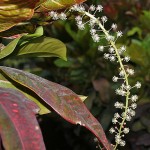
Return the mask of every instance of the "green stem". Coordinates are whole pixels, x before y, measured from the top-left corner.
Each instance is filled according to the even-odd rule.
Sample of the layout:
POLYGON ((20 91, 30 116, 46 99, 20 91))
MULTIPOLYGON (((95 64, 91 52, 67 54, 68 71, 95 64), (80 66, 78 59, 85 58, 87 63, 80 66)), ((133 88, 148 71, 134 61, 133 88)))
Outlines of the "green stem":
MULTIPOLYGON (((110 43, 113 48, 114 48, 116 55, 118 59, 118 61, 120 65, 121 70, 124 72, 125 83, 127 87, 129 85, 128 76, 128 75, 125 70, 124 65, 123 65, 121 57, 116 46, 114 41, 110 40, 110 43)), ((122 120, 121 125, 120 123, 119 134, 120 136, 122 132, 122 129, 124 125, 126 118, 127 111, 129 104, 129 97, 130 93, 128 89, 127 92, 126 97, 125 112, 124 110, 125 115, 123 119, 122 120)), ((94 16, 87 12, 84 12, 84 14, 88 16, 90 18, 96 21, 96 22, 106 36, 106 37, 110 35, 109 34, 105 28, 104 27, 99 20, 100 19, 98 19, 94 16)), ((114 150, 116 150, 116 149, 118 145, 118 143, 116 143, 115 147, 114 145, 114 150)))

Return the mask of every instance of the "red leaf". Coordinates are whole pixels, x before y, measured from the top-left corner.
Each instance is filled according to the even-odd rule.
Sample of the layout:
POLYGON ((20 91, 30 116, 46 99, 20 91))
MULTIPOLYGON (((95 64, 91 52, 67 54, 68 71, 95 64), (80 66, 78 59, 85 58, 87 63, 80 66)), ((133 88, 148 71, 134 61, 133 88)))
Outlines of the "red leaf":
POLYGON ((27 99, 24 95, 19 92, 15 90, 3 88, 0 88, 0 133, 3 145, 6 150, 34 150, 32 149, 41 150, 45 150, 45 148, 41 132, 38 123, 36 119, 35 114, 39 108, 31 101, 27 99))
POLYGON ((106 138, 105 134, 100 124, 88 110, 82 101, 78 96, 77 94, 67 88, 55 83, 49 81, 35 75, 26 72, 11 68, 7 67, 0 67, 0 71, 1 70, 8 76, 15 81, 27 87, 33 91, 50 106, 61 116, 65 119, 73 124, 80 124, 80 125, 85 127, 91 131, 98 139, 103 145, 104 146, 106 150, 111 150, 112 148, 107 139, 106 138))

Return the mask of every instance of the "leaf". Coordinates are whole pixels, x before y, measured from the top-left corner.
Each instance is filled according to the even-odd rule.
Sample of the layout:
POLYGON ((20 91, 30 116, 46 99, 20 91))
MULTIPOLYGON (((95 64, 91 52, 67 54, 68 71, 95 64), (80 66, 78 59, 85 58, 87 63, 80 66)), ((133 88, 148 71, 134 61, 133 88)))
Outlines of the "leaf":
POLYGON ((34 33, 35 29, 36 31, 36 26, 33 24, 22 24, 24 25, 14 26, 11 28, 5 31, 1 32, 0 33, 0 37, 11 37, 18 34, 31 33, 29 34, 34 33))
POLYGON ((137 40, 132 40, 132 41, 131 45, 127 48, 126 54, 130 56, 132 61, 141 66, 147 67, 148 65, 149 67, 149 58, 147 52, 144 48, 141 42, 137 40))
POLYGON ((83 3, 83 2, 87 0, 39 0, 41 1, 37 4, 37 8, 39 5, 40 7, 36 10, 41 12, 45 11, 56 10, 66 8, 75 4, 83 3))
POLYGON ((140 39, 142 39, 142 30, 138 27, 133 27, 132 29, 128 31, 127 36, 132 36, 137 33, 140 39))
POLYGON ((20 37, 18 38, 17 38, 11 42, 3 49, 2 50, 0 54, 0 59, 1 59, 11 54, 15 49, 21 37, 20 37))
POLYGON ((58 67, 63 68, 67 68, 72 66, 74 64, 72 62, 68 60, 66 61, 65 61, 61 59, 56 59, 54 62, 54 64, 58 67))
POLYGON ((0 133, 2 140, 3 145, 5 150, 33 150, 33 148, 37 150, 45 150, 44 142, 43 141, 42 134, 39 128, 40 128, 37 121, 34 113, 38 108, 34 103, 30 101, 23 95, 19 92, 15 90, 3 88, 0 88, 0 133))
POLYGON ((24 87, 23 89, 21 85, 21 87, 17 84, 10 82, 0 73, 0 87, 13 89, 16 90, 17 90, 23 94, 30 100, 36 103, 40 109, 38 113, 39 114, 41 115, 44 114, 50 113, 50 110, 46 108, 43 104, 39 102, 39 99, 37 100, 36 96, 28 92, 27 91, 24 87))
POLYGON ((11 42, 2 50, 0 55, 0 59, 4 58, 9 55, 16 49, 17 45, 21 45, 25 44, 30 41, 32 41, 32 39, 39 37, 43 35, 43 26, 42 28, 41 26, 37 28, 35 32, 36 33, 24 35, 20 37, 15 39, 11 42))
POLYGON ((149 27, 150 21, 150 11, 143 11, 143 14, 139 16, 141 17, 139 17, 140 23, 143 29, 147 29, 150 30, 150 25, 149 27))
POLYGON ((33 0, 35 1, 28 0, 24 1, 20 0, 1 0, 0 11, 0 32, 4 31, 12 27, 18 23, 31 18, 34 12, 34 8, 36 4, 37 4, 39 0, 33 0))
POLYGON ((24 55, 22 56, 36 57, 34 56, 39 57, 58 57, 63 59, 66 60, 66 48, 65 44, 58 40, 53 38, 47 37, 41 36, 43 37, 36 38, 31 40, 31 42, 26 43, 21 46, 19 46, 17 47, 18 51, 15 55, 21 56, 24 55))
POLYGON ((106 150, 112 150, 111 146, 106 138, 105 134, 100 124, 88 110, 80 98, 72 91, 67 88, 55 83, 49 81, 35 75, 12 68, 6 67, 1 66, 0 69, 1 70, 9 77, 13 80, 35 92, 38 96, 61 116, 66 120, 73 124, 80 124, 80 125, 85 127, 91 131, 98 139, 103 145, 104 146, 106 150))

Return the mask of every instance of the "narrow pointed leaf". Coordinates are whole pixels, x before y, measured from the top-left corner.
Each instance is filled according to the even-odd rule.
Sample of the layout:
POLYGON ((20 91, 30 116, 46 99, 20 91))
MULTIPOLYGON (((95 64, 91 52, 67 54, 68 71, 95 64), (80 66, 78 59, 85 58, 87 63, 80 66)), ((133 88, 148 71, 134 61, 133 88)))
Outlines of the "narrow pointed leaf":
POLYGON ((18 86, 18 84, 13 83, 9 82, 0 72, 0 87, 4 88, 8 88, 12 89, 17 90, 22 93, 30 100, 36 103, 40 109, 38 113, 39 114, 41 115, 44 114, 50 113, 50 110, 48 109, 41 103, 40 102, 35 96, 36 95, 30 94, 32 93, 27 92, 27 90, 22 87, 24 86, 18 86))
POLYGON ((3 145, 6 150, 34 150, 32 149, 41 150, 45 150, 45 148, 41 132, 37 121, 34 112, 36 112, 38 108, 34 103, 30 101, 19 92, 18 91, 6 88, 0 88, 0 133, 2 140, 3 145))
POLYGON ((19 70, 1 66, 0 69, 1 70, 8 76, 13 80, 21 84, 22 85, 27 87, 34 92, 42 99, 61 116, 68 121, 73 124, 80 124, 80 125, 85 127, 91 131, 98 139, 103 145, 104 146, 106 150, 112 150, 111 146, 106 138, 105 134, 100 124, 88 110, 80 98, 72 91, 65 87, 55 83, 49 81, 35 75, 22 71, 19 70))
POLYGON ((0 59, 1 59, 11 54, 15 49, 20 39, 20 38, 21 37, 17 38, 11 42, 3 49, 2 50, 0 54, 0 59))
POLYGON ((38 27, 35 32, 36 33, 24 35, 17 38, 12 41, 3 49, 2 50, 0 54, 0 59, 7 57, 9 55, 15 51, 17 46, 20 45, 26 44, 27 42, 32 41, 32 39, 39 37, 43 35, 43 27, 39 26, 41 27, 38 27))

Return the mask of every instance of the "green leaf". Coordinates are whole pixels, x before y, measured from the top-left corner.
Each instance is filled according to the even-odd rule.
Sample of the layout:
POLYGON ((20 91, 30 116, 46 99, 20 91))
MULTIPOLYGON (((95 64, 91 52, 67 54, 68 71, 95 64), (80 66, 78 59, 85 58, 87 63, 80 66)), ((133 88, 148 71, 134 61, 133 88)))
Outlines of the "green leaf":
POLYGON ((11 54, 15 49, 21 37, 20 37, 18 38, 17 38, 11 42, 3 49, 2 50, 0 54, 0 59, 1 59, 11 54))
POLYGON ((145 28, 149 30, 150 30, 150 11, 143 11, 143 13, 140 17, 140 22, 143 28, 145 28))
POLYGON ((22 87, 24 86, 21 86, 15 83, 16 82, 11 82, 6 79, 0 71, 0 87, 4 88, 8 88, 16 90, 20 92, 24 95, 30 100, 36 103, 40 109, 40 111, 38 113, 42 115, 43 114, 51 113, 50 112, 50 110, 46 108, 43 104, 38 101, 40 100, 35 98, 37 98, 34 94, 30 92, 29 94, 29 91, 26 89, 22 87))
POLYGON ((43 27, 41 26, 36 29, 35 33, 31 34, 24 35, 21 37, 17 38, 12 41, 3 49, 2 50, 0 54, 0 59, 4 58, 9 55, 16 50, 16 48, 19 44, 20 46, 27 43, 28 43, 28 42, 33 40, 34 39, 43 35, 43 27))
POLYGON ((150 62, 149 59, 147 52, 144 48, 142 44, 143 43, 137 40, 132 40, 132 42, 130 46, 128 47, 127 48, 126 54, 130 56, 132 61, 141 66, 147 67, 147 65, 148 67, 150 62))
POLYGON ((43 29, 42 25, 41 27, 40 25, 39 28, 38 26, 35 32, 36 33, 30 34, 29 34, 22 36, 20 43, 21 46, 22 44, 23 46, 24 42, 26 42, 26 39, 28 41, 34 38, 36 38, 42 36, 44 32, 43 29))
POLYGON ((56 59, 54 62, 54 63, 57 67, 66 68, 71 67, 72 66, 72 62, 68 60, 66 61, 65 61, 61 59, 56 59))
POLYGON ((14 55, 23 56, 34 57, 32 56, 40 57, 58 57, 63 59, 66 60, 66 48, 65 44, 58 40, 53 38, 47 37, 46 37, 42 36, 44 37, 39 37, 31 40, 31 42, 26 43, 20 46, 18 46, 17 51, 18 52, 14 55))
POLYGON ((137 33, 140 39, 141 37, 142 39, 142 30, 138 27, 133 27, 132 29, 128 31, 127 35, 130 36, 132 36, 137 33))

